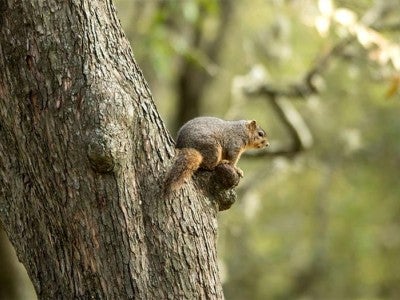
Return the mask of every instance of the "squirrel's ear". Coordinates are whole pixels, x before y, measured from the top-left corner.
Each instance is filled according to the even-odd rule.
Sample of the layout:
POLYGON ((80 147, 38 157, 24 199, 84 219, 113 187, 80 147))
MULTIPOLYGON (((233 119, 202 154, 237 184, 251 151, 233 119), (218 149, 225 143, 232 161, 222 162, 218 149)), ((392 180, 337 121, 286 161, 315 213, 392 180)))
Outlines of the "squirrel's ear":
POLYGON ((252 121, 248 121, 247 126, 250 130, 256 130, 257 128, 257 124, 255 120, 250 120, 252 121))

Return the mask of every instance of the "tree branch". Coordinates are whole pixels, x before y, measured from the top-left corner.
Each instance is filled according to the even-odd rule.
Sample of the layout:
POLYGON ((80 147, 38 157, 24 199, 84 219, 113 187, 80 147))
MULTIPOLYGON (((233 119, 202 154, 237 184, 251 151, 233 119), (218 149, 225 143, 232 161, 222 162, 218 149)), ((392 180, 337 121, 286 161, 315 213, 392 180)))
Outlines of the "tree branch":
POLYGON ((268 82, 260 85, 243 88, 247 96, 257 96, 261 95, 266 97, 282 123, 286 128, 291 138, 292 142, 289 147, 279 146, 268 149, 249 155, 258 156, 293 156, 311 147, 313 143, 312 135, 303 119, 291 102, 284 98, 303 98, 318 93, 318 89, 315 83, 315 78, 326 70, 331 60, 338 55, 342 54, 347 45, 354 41, 354 37, 342 39, 330 48, 316 60, 315 64, 303 75, 303 79, 298 83, 293 83, 283 87, 274 86, 268 82))
POLYGON ((207 33, 204 29, 204 23, 209 13, 204 8, 200 9, 200 14, 197 21, 193 26, 193 31, 189 41, 192 56, 188 56, 182 57, 181 66, 177 77, 178 107, 177 124, 181 124, 194 117, 199 115, 200 109, 200 101, 204 93, 205 87, 209 82, 215 72, 220 53, 222 48, 221 45, 227 32, 228 24, 234 8, 234 1, 224 0, 219 3, 219 20, 215 35, 210 39, 207 33))
POLYGON ((313 143, 313 137, 308 127, 300 114, 290 101, 284 98, 279 98, 276 95, 270 96, 270 103, 282 123, 286 128, 291 138, 292 142, 290 146, 276 145, 272 145, 263 151, 249 152, 247 155, 255 157, 262 156, 284 156, 291 157, 311 147, 313 143))
POLYGON ((341 40, 331 47, 323 54, 315 60, 315 62, 308 71, 307 70, 303 76, 303 78, 300 82, 290 83, 285 86, 277 86, 267 82, 263 84, 251 87, 245 87, 244 90, 248 96, 264 96, 272 98, 275 97, 298 98, 302 98, 318 93, 318 89, 315 83, 315 78, 326 70, 330 62, 333 58, 342 54, 345 48, 356 38, 352 37, 341 40))
MULTIPOLYGON (((283 124, 287 129, 293 142, 289 148, 280 148, 258 153, 258 155, 268 155, 277 156, 282 155, 287 156, 291 156, 312 146, 312 136, 301 116, 289 101, 283 100, 283 98, 287 98, 291 99, 298 98, 304 98, 319 92, 316 82, 317 77, 327 70, 332 59, 342 55, 348 45, 356 41, 356 36, 353 35, 340 40, 321 55, 303 76, 300 82, 291 83, 284 86, 277 86, 267 82, 262 82, 261 84, 245 86, 243 90, 247 96, 265 96, 269 101, 283 124)), ((378 3, 375 7, 369 10, 362 19, 364 23, 368 24, 373 29, 374 23, 390 11, 390 5, 378 3)), ((394 24, 396 29, 398 24, 394 24)))

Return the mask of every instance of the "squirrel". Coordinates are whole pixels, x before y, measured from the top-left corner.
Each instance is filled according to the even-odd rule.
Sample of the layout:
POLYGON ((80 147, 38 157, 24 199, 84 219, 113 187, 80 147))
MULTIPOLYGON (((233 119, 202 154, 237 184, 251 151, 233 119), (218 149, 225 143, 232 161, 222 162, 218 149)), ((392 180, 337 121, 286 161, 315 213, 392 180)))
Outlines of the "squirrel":
POLYGON ((186 180, 190 178, 195 171, 199 169, 213 170, 218 164, 228 164, 232 166, 240 177, 243 177, 243 171, 236 166, 241 154, 248 149, 257 149, 269 146, 265 131, 253 120, 226 121, 215 117, 198 117, 189 121, 182 126, 178 132, 176 146, 178 152, 174 162, 166 177, 165 186, 165 191, 173 191, 179 189, 186 180))

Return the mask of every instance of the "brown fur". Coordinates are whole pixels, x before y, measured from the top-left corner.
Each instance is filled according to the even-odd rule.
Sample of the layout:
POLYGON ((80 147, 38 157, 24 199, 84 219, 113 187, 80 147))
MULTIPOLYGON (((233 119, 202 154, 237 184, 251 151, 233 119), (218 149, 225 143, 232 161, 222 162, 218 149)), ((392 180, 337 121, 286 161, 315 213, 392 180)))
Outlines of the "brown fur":
POLYGON ((243 152, 248 149, 267 147, 268 143, 266 136, 265 131, 258 126, 254 120, 250 121, 243 120, 237 121, 227 121, 212 117, 200 117, 191 120, 184 124, 178 133, 176 146, 178 153, 174 163, 167 176, 165 188, 171 191, 176 190, 199 168, 213 170, 218 164, 225 163, 232 165, 240 176, 243 177, 243 171, 236 167, 236 164, 243 152))
POLYGON ((182 149, 178 149, 177 157, 176 158, 167 176, 167 181, 166 179, 165 187, 167 191, 172 191, 176 190, 183 184, 185 180, 191 177, 194 172, 198 169, 203 159, 201 154, 196 150, 192 148, 186 148, 182 149))

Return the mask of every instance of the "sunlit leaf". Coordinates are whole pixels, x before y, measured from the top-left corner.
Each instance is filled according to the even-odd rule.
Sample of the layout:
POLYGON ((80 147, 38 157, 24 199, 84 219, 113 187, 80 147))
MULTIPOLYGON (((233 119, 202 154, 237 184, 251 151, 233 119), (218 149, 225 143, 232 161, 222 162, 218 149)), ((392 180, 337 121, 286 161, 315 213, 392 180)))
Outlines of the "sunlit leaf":
POLYGON ((330 0, 319 0, 318 3, 318 7, 320 11, 323 16, 331 16, 334 10, 334 6, 332 1, 330 0))
POLYGON ((400 71, 400 46, 398 45, 391 45, 390 50, 389 48, 390 56, 391 60, 395 69, 399 71, 400 71))
POLYGON ((356 14, 352 11, 348 9, 342 8, 340 8, 336 10, 335 9, 334 16, 335 21, 342 25, 348 27, 348 26, 352 26, 357 23, 357 18, 356 14))
POLYGON ((357 26, 356 32, 357 38, 361 45, 365 46, 363 47, 368 47, 372 45, 374 42, 373 35, 371 34, 371 30, 363 26, 359 25, 360 26, 357 26))
POLYGON ((319 34, 324 37, 326 36, 329 30, 330 26, 330 22, 329 18, 321 16, 317 16, 315 20, 315 26, 319 34))

